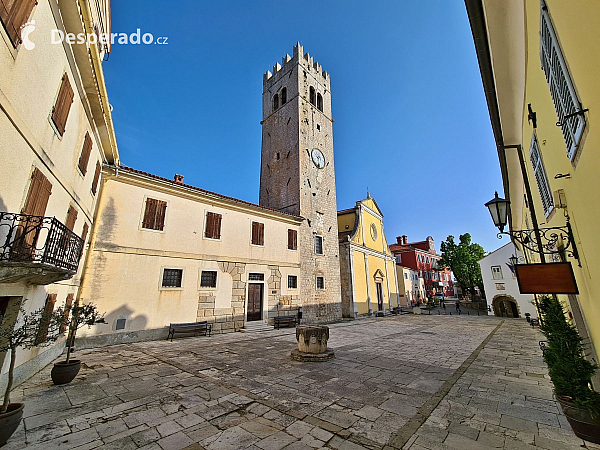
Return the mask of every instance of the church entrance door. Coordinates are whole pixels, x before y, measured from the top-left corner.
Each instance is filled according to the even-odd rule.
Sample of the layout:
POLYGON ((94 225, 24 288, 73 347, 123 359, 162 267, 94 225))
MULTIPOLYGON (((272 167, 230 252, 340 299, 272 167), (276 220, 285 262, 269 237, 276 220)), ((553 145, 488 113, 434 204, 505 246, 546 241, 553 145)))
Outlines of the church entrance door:
POLYGON ((384 307, 383 302, 383 298, 382 283, 377 282, 376 285, 377 297, 378 307, 378 311, 383 311, 384 307))
POLYGON ((249 283, 248 288, 248 300, 247 321, 256 321, 261 320, 262 316, 263 297, 264 285, 263 283, 249 283))

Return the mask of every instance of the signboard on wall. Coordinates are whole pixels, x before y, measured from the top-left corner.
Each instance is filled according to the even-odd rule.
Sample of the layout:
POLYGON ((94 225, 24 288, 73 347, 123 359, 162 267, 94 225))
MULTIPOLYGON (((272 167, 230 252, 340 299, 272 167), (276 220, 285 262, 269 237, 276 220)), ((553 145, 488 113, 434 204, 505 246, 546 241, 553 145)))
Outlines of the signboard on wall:
POLYGON ((573 270, 570 262, 560 262, 556 263, 536 264, 516 264, 515 271, 519 288, 521 294, 579 294, 573 270))

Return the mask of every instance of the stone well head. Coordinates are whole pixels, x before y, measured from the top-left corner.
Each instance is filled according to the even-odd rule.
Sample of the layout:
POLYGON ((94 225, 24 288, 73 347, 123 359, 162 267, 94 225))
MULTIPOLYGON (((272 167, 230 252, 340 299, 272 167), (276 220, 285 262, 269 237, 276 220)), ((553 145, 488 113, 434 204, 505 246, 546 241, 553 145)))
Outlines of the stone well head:
POLYGON ((301 325, 296 328, 296 337, 298 344, 298 350, 303 353, 318 354, 325 353, 327 350, 327 344, 329 337, 329 329, 327 326, 317 325, 301 325))

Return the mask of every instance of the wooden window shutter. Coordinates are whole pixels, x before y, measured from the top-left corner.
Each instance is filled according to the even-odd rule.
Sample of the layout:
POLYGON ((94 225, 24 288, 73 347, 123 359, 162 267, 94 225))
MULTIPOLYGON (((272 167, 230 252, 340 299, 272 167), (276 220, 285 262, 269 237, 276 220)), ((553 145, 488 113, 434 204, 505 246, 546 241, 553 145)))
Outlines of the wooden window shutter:
POLYGON ((258 225, 260 225, 256 222, 252 222, 252 239, 251 241, 253 245, 259 245, 258 242, 258 225))
POLYGON ((297 231, 292 229, 288 229, 288 249, 291 250, 297 250, 297 231))
POLYGON ((142 225, 143 228, 152 229, 154 228, 154 221, 156 214, 156 209, 158 200, 153 199, 149 197, 146 201, 146 205, 145 210, 144 217, 142 225))
POLYGON ((94 196, 97 192, 98 184, 101 172, 101 164, 98 160, 96 167, 94 176, 91 189, 94 196))
POLYGON ((50 323, 50 315, 54 311, 54 307, 56 300, 57 294, 48 294, 47 296, 42 320, 39 327, 36 342, 39 343, 43 342, 46 339, 50 323))
POLYGON ((162 231, 164 228, 165 216, 167 203, 164 201, 158 201, 156 218, 155 225, 155 229, 158 230, 162 231))
POLYGON ((214 237, 216 239, 220 239, 221 235, 221 222, 222 218, 221 214, 214 214, 215 218, 214 219, 214 232, 215 230, 214 237))
POLYGON ((22 209, 21 213, 25 215, 44 216, 49 198, 51 194, 52 188, 51 184, 38 168, 34 168, 31 178, 31 181, 25 203, 22 209))
POLYGON ((67 214, 67 218, 65 224, 65 225, 69 230, 73 231, 74 227, 77 217, 78 213, 75 207, 71 205, 70 204, 67 214))
POLYGON ((213 238, 214 228, 214 221, 213 217, 214 213, 208 212, 207 212, 206 216, 206 220, 205 237, 208 238, 213 238))
POLYGON ((64 134, 66 123, 71 105, 74 97, 74 93, 69 81, 67 73, 66 72, 63 76, 58 96, 52 112, 52 119, 61 136, 64 134))
POLYGON ((220 239, 221 225, 221 214, 211 212, 207 212, 206 220, 206 224, 205 237, 213 239, 220 239))
POLYGON ((83 242, 81 249, 80 256, 82 255, 84 250, 87 237, 89 229, 87 222, 85 223, 84 223, 82 232, 81 237, 81 238, 83 242))
POLYGON ((92 147, 92 140, 89 134, 90 133, 86 133, 85 137, 82 151, 80 156, 78 165, 79 169, 84 176, 87 172, 87 168, 92 147))
POLYGON ((257 245, 264 245, 264 224, 262 223, 257 223, 257 245))
POLYGON ((0 19, 4 25, 8 35, 15 49, 21 41, 20 31, 22 26, 27 22, 35 5, 37 4, 37 0, 0 0, 0 19))
POLYGON ((67 323, 69 319, 70 314, 70 310, 73 304, 74 296, 73 292, 72 294, 68 294, 65 302, 64 317, 64 322, 60 327, 60 333, 64 333, 67 329, 68 327, 67 323))

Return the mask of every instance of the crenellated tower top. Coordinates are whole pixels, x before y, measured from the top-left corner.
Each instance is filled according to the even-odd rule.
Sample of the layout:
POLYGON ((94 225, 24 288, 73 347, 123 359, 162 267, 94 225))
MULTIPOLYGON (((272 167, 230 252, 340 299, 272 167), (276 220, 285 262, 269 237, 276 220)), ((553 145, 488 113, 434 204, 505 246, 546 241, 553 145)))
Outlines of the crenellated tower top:
POLYGON ((308 53, 304 53, 302 46, 298 41, 293 50, 293 56, 286 54, 282 59, 282 63, 277 63, 273 66, 272 71, 268 71, 263 74, 263 83, 267 83, 271 78, 276 77, 288 64, 300 64, 309 70, 313 70, 323 77, 324 81, 329 81, 330 76, 328 72, 322 70, 322 66, 317 62, 308 53))

